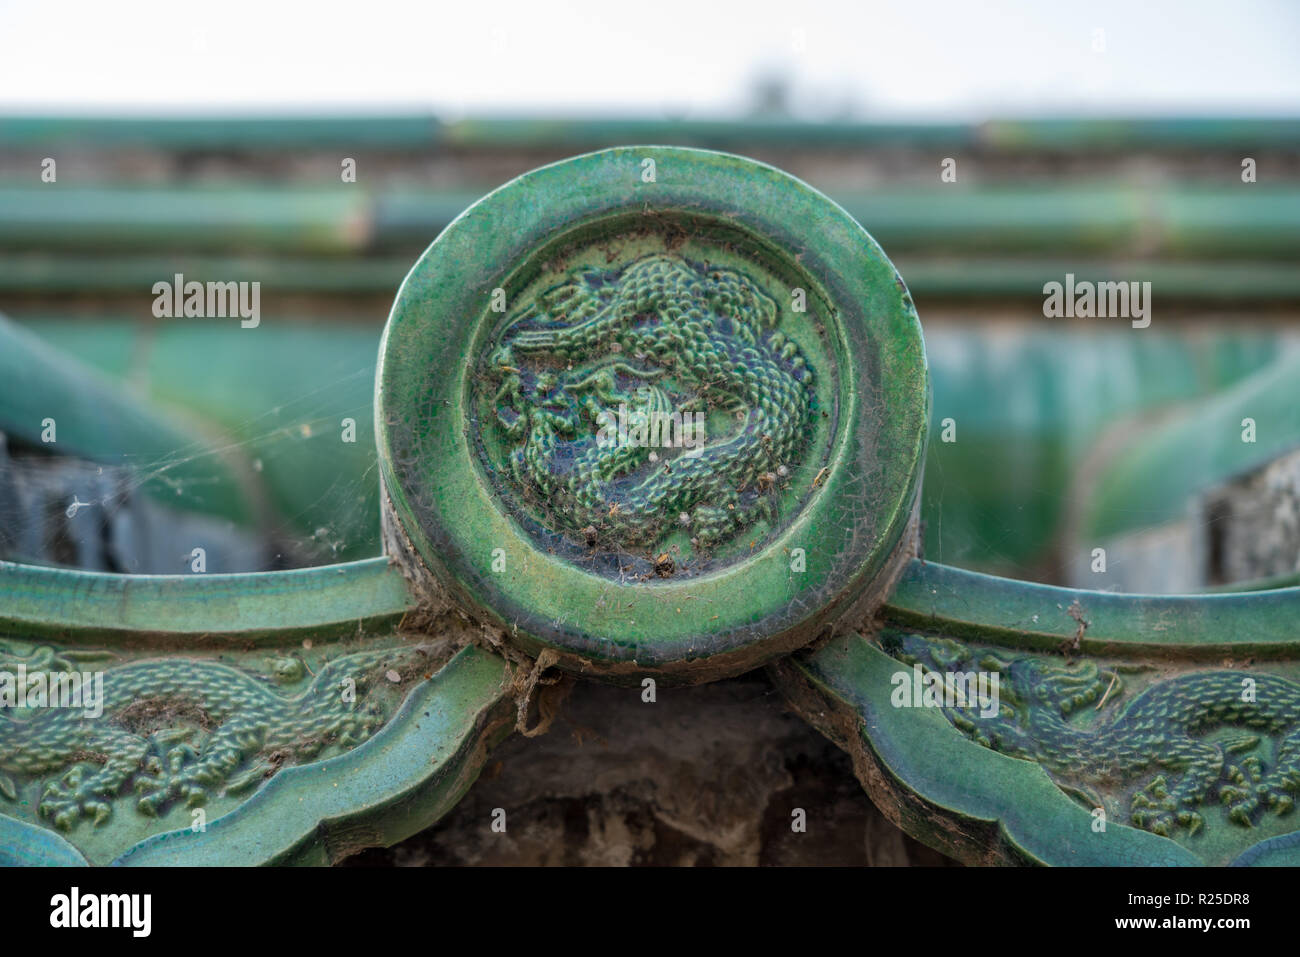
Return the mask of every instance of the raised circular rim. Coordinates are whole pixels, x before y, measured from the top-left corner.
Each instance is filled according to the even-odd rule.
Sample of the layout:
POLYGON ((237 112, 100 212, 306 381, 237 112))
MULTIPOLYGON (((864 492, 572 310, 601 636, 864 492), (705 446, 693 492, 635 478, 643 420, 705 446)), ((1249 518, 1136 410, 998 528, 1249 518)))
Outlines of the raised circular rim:
POLYGON ((565 667, 623 677, 653 672, 702 680, 737 673, 809 642, 830 622, 883 596, 910 551, 929 416, 929 381, 919 321, 902 278, 870 235, 838 205, 792 176, 753 160, 712 151, 650 146, 614 148, 576 157, 531 171, 483 197, 448 226, 419 259, 400 287, 381 342, 376 385, 376 432, 387 505, 422 566, 460 605, 503 628, 510 640, 532 655, 550 647, 565 667), (796 518, 756 556, 696 578, 621 585, 547 554, 507 515, 484 482, 467 436, 466 382, 490 293, 560 233, 635 214, 705 216, 744 230, 793 261, 821 285, 845 352, 840 357, 842 420, 826 478, 796 518), (788 549, 804 548, 805 570, 792 573, 788 549), (641 181, 644 159, 655 160, 655 182, 641 181), (505 570, 491 571, 496 549, 505 570))

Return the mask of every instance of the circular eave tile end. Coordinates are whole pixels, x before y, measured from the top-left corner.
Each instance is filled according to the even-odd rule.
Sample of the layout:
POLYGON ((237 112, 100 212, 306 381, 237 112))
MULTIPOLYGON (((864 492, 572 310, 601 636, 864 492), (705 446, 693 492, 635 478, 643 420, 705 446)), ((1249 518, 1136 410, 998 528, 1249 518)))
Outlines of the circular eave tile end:
POLYGON ((411 572, 431 576, 468 611, 502 627, 509 639, 531 655, 550 647, 567 667, 626 681, 647 673, 693 682, 738 673, 813 640, 829 622, 873 610, 911 550, 928 416, 928 379, 919 324, 907 290, 876 242, 836 204, 788 174, 751 160, 704 150, 628 146, 581 156, 530 172, 484 197, 449 226, 417 262, 398 294, 381 346, 376 405, 381 470, 392 514, 418 557, 411 572))

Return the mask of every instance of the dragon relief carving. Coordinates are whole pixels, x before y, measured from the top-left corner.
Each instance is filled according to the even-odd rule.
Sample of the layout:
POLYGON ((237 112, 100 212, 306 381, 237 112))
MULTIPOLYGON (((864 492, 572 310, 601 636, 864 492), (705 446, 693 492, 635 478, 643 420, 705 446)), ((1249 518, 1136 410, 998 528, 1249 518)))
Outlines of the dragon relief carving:
MULTIPOLYGON (((282 767, 349 750, 366 740, 383 725, 395 707, 373 692, 382 684, 406 691, 414 676, 436 666, 431 647, 411 645, 344 655, 326 663, 296 695, 291 688, 307 679, 306 664, 296 657, 272 657, 265 675, 215 661, 180 657, 133 661, 103 671, 101 716, 91 718, 81 709, 35 707, 0 715, 0 804, 17 800, 18 786, 25 779, 47 780, 37 803, 37 814, 65 832, 87 818, 99 826, 109 819, 117 802, 132 798, 138 813, 156 817, 177 802, 199 807, 217 793, 238 794, 252 790, 282 767)), ((0 673, 71 673, 113 657, 111 653, 40 648, 25 656, 0 643, 0 673)))
POLYGON ((486 363, 486 376, 495 386, 496 420, 510 443, 509 471, 517 489, 544 508, 558 529, 572 533, 596 528, 623 546, 657 544, 674 526, 687 528, 698 545, 717 545, 763 516, 774 522, 778 488, 801 462, 815 408, 811 370, 797 345, 777 328, 781 310, 754 280, 735 270, 709 267, 672 254, 652 254, 610 270, 581 270, 527 302, 513 315, 486 363), (601 425, 620 405, 642 422, 657 416, 699 416, 721 409, 736 426, 691 448, 601 441, 601 425))
POLYGON ((1097 788, 1118 793, 1133 788, 1129 810, 1131 824, 1160 835, 1193 834, 1205 826, 1207 809, 1217 803, 1237 826, 1252 827, 1264 813, 1290 814, 1300 793, 1300 685, 1274 675, 1223 670, 1196 672, 1154 682, 1125 703, 1123 677, 1084 658, 1071 663, 1042 654, 1008 658, 970 648, 958 641, 888 631, 881 642, 896 658, 937 673, 997 671, 1001 684, 1000 702, 995 714, 982 716, 980 705, 944 707, 946 718, 967 737, 990 749, 1039 763, 1067 793, 1073 792, 1092 807, 1103 807, 1097 788), (1112 709, 1090 724, 1070 719, 1104 704, 1112 709), (1271 755, 1267 765, 1256 751, 1271 755))

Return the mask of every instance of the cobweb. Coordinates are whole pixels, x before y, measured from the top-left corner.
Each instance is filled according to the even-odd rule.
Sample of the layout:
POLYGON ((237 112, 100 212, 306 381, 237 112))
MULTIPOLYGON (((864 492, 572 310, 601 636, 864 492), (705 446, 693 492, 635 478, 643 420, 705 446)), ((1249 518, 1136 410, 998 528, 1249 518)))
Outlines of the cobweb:
POLYGON ((58 444, 42 445, 30 432, 0 429, 0 558, 119 572, 164 574, 195 571, 195 548, 202 549, 203 572, 257 571, 354 560, 379 555, 378 482, 371 407, 378 329, 329 326, 312 330, 296 329, 278 341, 243 341, 252 350, 262 347, 256 370, 235 349, 214 350, 200 377, 172 371, 166 347, 146 390, 129 381, 120 383, 122 390, 142 392, 150 406, 176 426, 170 439, 158 439, 152 448, 96 449, 90 454, 58 444))

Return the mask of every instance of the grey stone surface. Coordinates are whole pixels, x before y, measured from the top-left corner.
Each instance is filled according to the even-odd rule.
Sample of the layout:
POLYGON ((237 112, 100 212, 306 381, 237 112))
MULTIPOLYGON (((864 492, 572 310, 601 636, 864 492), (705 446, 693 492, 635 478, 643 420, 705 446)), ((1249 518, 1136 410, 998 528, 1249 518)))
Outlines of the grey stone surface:
POLYGON ((1239 582, 1300 572, 1300 454, 1300 449, 1278 458, 1262 468, 1223 487, 1207 498, 1206 521, 1209 527, 1211 583, 1239 582))
POLYGON ((853 775, 848 757, 785 709, 783 700, 760 671, 739 678, 693 688, 658 688, 655 703, 643 703, 641 690, 578 681, 549 733, 531 740, 515 735, 494 752, 487 769, 459 805, 436 825, 392 848, 371 850, 348 860, 351 865, 857 865, 952 864, 948 859, 905 836, 876 810, 853 775), (496 808, 505 810, 506 832, 494 832, 491 825, 496 808), (806 832, 792 829, 796 808, 806 813, 806 832))

